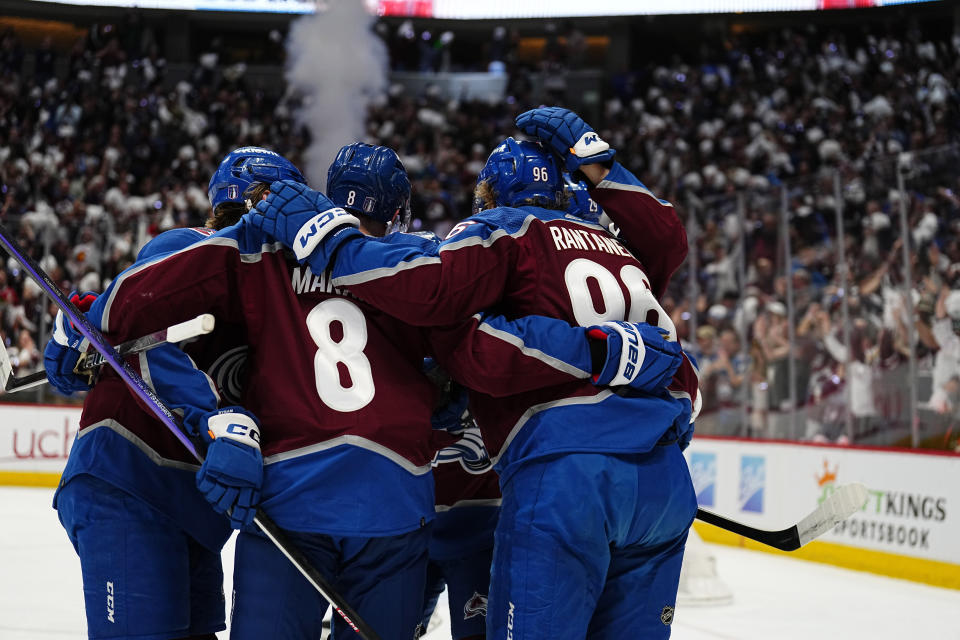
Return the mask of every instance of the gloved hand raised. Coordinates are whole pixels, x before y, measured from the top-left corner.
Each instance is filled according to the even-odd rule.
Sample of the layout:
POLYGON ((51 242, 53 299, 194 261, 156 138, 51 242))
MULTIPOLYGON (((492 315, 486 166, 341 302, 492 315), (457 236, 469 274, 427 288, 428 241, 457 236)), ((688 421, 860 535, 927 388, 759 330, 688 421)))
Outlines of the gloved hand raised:
POLYGON ((252 523, 260 498, 263 476, 263 466, 260 448, 260 436, 258 420, 251 413, 240 407, 229 407, 205 414, 201 419, 199 434, 209 444, 205 459, 196 477, 196 483, 199 490, 218 513, 227 513, 233 528, 240 529, 252 523))
POLYGON ((587 333, 589 339, 606 342, 606 356, 599 371, 595 373, 593 380, 594 384, 606 386, 626 385, 635 390, 646 393, 657 393, 666 388, 683 361, 682 349, 679 343, 665 340, 666 331, 656 326, 645 323, 608 322, 601 325, 589 327, 587 333))
POLYGON ((556 153, 564 164, 567 171, 574 173, 583 165, 606 162, 614 157, 615 151, 576 113, 561 107, 541 107, 520 114, 516 120, 516 126, 530 136, 534 136, 544 145, 556 153))
POLYGON ((312 190, 305 185, 291 180, 283 180, 272 183, 269 195, 247 214, 248 220, 253 227, 270 236, 292 249, 300 263, 307 262, 315 272, 325 270, 334 251, 344 241, 361 233, 357 229, 360 220, 336 205, 322 193, 312 190))
MULTIPOLYGON (((89 341, 79 332, 60 310, 55 317, 53 334, 44 349, 44 365, 49 383, 62 394, 69 395, 78 391, 85 391, 91 389, 91 376, 74 373, 79 360, 89 345, 89 341)), ((88 311, 99 294, 91 292, 78 293, 74 290, 69 297, 71 302, 82 312, 88 311)))

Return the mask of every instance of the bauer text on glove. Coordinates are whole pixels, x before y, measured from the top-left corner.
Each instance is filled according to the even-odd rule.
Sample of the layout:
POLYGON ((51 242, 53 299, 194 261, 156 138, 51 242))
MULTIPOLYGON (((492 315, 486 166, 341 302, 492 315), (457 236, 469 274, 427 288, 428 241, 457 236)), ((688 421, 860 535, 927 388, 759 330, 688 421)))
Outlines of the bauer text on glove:
POLYGON ((666 388, 684 359, 679 343, 667 340, 665 331, 656 326, 645 323, 609 322, 589 328, 587 334, 589 339, 606 344, 605 357, 598 358, 593 381, 596 385, 611 386, 626 385, 635 390, 648 393, 657 393, 666 388))

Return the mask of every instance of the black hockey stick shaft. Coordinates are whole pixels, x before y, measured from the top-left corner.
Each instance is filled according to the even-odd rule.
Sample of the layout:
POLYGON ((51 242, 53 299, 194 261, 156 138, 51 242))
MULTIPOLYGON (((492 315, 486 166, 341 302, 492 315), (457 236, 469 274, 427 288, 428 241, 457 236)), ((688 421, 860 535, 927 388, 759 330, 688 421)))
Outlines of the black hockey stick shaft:
POLYGON ((705 510, 697 508, 696 518, 700 520, 740 535, 744 537, 784 551, 794 551, 800 547, 800 542, 797 525, 778 531, 770 531, 758 529, 705 510))
MULTIPOLYGON (((120 344, 115 347, 118 354, 123 357, 136 354, 150 350, 168 342, 176 342, 208 333, 212 331, 215 323, 213 315, 205 314, 193 319, 120 344)), ((10 375, 4 388, 7 393, 12 393, 36 387, 47 382, 46 371, 42 370, 20 377, 10 375)), ((106 358, 100 353, 96 351, 86 354, 79 362, 75 370, 79 373, 93 372, 104 364, 106 358)))
POLYGON ((744 537, 784 551, 794 551, 828 531, 863 507, 868 497, 868 489, 862 484, 856 482, 834 487, 831 493, 819 503, 815 509, 793 526, 780 530, 765 530, 756 528, 698 508, 696 518, 744 537))
MULTIPOLYGON (((133 392, 141 398, 155 415, 177 438, 198 462, 204 459, 198 447, 182 426, 178 419, 145 382, 105 339, 99 330, 60 290, 45 271, 27 254, 21 251, 4 225, 0 224, 0 243, 13 258, 22 265, 27 272, 57 305, 80 332, 116 371, 133 392)), ((352 629, 364 640, 379 640, 379 637, 343 598, 309 562, 305 555, 288 541, 280 529, 262 510, 258 508, 254 521, 263 532, 336 610, 352 629)))

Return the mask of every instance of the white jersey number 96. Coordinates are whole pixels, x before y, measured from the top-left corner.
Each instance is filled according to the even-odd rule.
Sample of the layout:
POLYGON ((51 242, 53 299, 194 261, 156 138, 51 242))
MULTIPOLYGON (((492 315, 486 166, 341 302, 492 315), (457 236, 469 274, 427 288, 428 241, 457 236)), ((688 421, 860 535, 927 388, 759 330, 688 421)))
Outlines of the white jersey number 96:
POLYGON ((593 326, 608 321, 648 322, 669 331, 669 340, 676 340, 677 335, 675 326, 650 289, 646 275, 635 265, 624 265, 619 271, 619 279, 605 267, 591 260, 580 258, 570 262, 564 273, 564 277, 575 319, 580 326, 593 326), (595 282, 603 303, 603 311, 597 310, 589 288, 590 279, 595 282), (621 281, 629 293, 629 301, 622 294, 621 281), (626 309, 629 302, 629 313, 626 309))

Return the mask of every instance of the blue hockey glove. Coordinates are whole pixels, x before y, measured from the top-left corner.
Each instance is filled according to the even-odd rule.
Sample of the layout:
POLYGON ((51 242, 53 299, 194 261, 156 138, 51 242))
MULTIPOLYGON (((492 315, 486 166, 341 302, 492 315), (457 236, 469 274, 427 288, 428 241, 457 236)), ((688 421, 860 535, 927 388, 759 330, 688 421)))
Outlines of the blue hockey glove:
POLYGON ((577 114, 567 109, 559 107, 541 107, 520 114, 516 120, 517 127, 529 135, 535 137, 558 155, 568 171, 572 173, 578 170, 581 165, 606 162, 614 157, 615 151, 577 114))
POLYGON ((322 193, 309 189, 306 185, 288 180, 272 182, 270 194, 246 215, 253 227, 274 238, 293 250, 298 261, 308 263, 315 272, 324 271, 336 249, 342 242, 360 235, 358 219, 337 206, 322 193))
POLYGON ((447 372, 439 366, 433 358, 424 358, 423 372, 426 376, 438 389, 439 393, 431 419, 433 430, 446 431, 456 435, 469 425, 473 424, 473 419, 468 407, 468 393, 464 387, 453 380, 447 372))
POLYGON ((669 385, 683 358, 680 343, 665 340, 666 332, 660 328, 646 323, 608 322, 601 325, 588 328, 587 337, 596 340, 605 340, 607 348, 605 361, 600 371, 594 375, 593 383, 603 386, 615 386, 626 385, 635 390, 646 393, 658 393, 669 385))
POLYGON ((447 431, 455 434, 460 432, 473 421, 468 406, 468 394, 466 389, 455 382, 450 381, 449 388, 444 397, 444 403, 435 409, 431 417, 431 422, 433 429, 447 431))
POLYGON ((260 437, 258 420, 250 413, 239 407, 228 407, 205 415, 201 420, 203 439, 209 443, 205 459, 196 477, 196 483, 200 492, 218 513, 227 513, 233 528, 240 529, 252 523, 260 497, 263 475, 263 466, 259 443, 260 437))
MULTIPOLYGON (((89 345, 89 341, 74 327, 61 310, 56 315, 53 333, 44 350, 44 365, 48 380, 53 387, 64 395, 70 395, 75 392, 89 390, 91 386, 91 377, 73 373, 79 360, 89 345)), ((69 297, 72 303, 84 312, 88 311, 98 295, 92 292, 78 293, 74 290, 69 297)))

